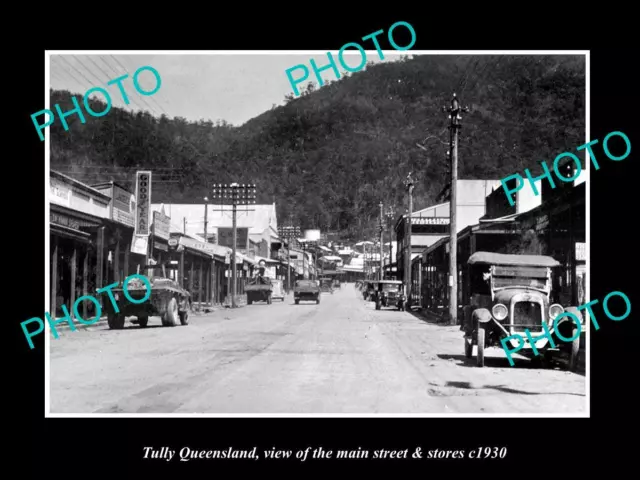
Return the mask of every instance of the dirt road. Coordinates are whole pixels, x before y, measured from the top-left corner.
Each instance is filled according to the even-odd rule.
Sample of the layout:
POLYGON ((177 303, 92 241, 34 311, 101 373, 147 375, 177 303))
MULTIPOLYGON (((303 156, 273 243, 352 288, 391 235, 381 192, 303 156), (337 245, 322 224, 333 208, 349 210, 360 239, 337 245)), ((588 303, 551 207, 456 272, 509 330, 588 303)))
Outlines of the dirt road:
POLYGON ((585 376, 558 369, 533 369, 528 359, 519 359, 510 367, 502 349, 488 349, 485 368, 477 368, 473 360, 464 359, 462 335, 458 328, 430 324, 409 313, 387 310, 376 311, 372 303, 365 302, 351 284, 332 294, 323 294, 320 304, 294 304, 291 295, 283 303, 258 304, 191 318, 189 326, 161 327, 160 318, 152 317, 146 330, 127 323, 125 330, 111 331, 104 327, 62 333, 59 339, 51 341, 51 413, 467 413, 584 413, 586 406, 585 376))

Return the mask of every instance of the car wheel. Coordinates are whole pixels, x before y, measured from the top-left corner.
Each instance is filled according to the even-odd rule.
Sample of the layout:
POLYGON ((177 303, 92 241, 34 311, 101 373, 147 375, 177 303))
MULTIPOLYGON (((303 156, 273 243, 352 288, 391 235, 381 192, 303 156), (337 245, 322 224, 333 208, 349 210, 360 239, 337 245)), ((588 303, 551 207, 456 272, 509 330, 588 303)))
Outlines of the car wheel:
POLYGON ((484 359, 485 337, 485 329, 480 326, 477 332, 477 367, 484 367, 484 359))
POLYGON ((316 302, 316 304, 319 304, 320 303, 320 299, 317 299, 316 302))
POLYGON ((470 358, 472 357, 473 349, 473 343, 471 339, 464 338, 465 345, 464 347, 465 357, 469 359, 470 358))
POLYGON ((181 325, 188 325, 189 312, 187 311, 183 311, 185 312, 179 312, 179 317, 181 325))
POLYGON ((378 300, 378 302, 376 302, 376 310, 380 310, 381 308, 381 304, 378 300))
POLYGON ((270 294, 267 298, 267 304, 271 304, 272 302, 272 300, 270 294))
POLYGON ((295 300, 295 304, 298 305, 299 304, 299 300, 295 300))
POLYGON ((145 315, 146 316, 137 316, 139 325, 142 328, 146 328, 148 324, 149 317, 145 315))
POLYGON ((108 314, 108 325, 110 329, 124 329, 125 317, 124 315, 120 313, 116 314, 117 313, 110 313, 112 314, 108 314))
POLYGON ((580 347, 580 337, 578 329, 574 326, 572 332, 572 336, 578 336, 572 341, 569 362, 569 371, 574 372, 577 370, 579 361, 580 347))
POLYGON ((165 312, 162 317, 162 322, 164 326, 177 326, 179 320, 178 315, 178 307, 177 302, 175 297, 172 297, 167 304, 165 312))

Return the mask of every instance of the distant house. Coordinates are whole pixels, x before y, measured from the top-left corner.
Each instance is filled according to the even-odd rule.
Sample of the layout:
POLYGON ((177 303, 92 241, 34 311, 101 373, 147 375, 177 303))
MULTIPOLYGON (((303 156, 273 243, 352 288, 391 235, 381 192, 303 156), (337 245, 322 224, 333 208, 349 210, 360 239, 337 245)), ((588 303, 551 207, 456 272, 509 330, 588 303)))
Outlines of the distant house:
MULTIPOLYGON (((236 220, 237 231, 236 246, 239 252, 251 256, 259 256, 272 259, 282 244, 278 236, 278 227, 275 203, 269 204, 242 206, 238 206, 236 220)), ((204 238, 205 232, 205 203, 199 204, 165 204, 165 209, 170 217, 173 225, 178 226, 182 225, 183 232, 189 235, 195 235, 204 238)), ((232 247, 232 209, 231 205, 207 204, 207 238, 208 242, 228 247, 232 247)), ((152 204, 152 210, 160 209, 160 204, 152 204)))

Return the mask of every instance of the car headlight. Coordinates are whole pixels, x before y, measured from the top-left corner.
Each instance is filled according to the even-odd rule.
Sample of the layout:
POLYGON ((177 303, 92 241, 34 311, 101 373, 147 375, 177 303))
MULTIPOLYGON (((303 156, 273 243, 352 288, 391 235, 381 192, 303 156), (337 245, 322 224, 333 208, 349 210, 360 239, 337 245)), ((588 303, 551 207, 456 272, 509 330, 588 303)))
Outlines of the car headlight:
POLYGON ((551 320, 555 320, 555 318, 559 315, 564 312, 564 308, 560 305, 558 304, 554 304, 549 307, 549 316, 551 320))
POLYGON ((492 309, 492 313, 494 317, 496 320, 500 321, 504 320, 507 316, 508 314, 508 310, 506 306, 502 304, 495 304, 492 309))

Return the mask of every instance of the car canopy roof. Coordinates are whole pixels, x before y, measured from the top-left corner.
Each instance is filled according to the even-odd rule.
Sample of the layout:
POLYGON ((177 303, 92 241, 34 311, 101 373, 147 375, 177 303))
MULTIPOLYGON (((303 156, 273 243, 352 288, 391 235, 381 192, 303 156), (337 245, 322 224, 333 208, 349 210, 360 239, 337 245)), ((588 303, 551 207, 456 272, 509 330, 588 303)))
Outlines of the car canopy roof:
POLYGON ((491 252, 478 251, 471 255, 468 260, 469 265, 485 264, 488 265, 515 266, 557 267, 561 264, 551 256, 535 255, 503 254, 491 252))
POLYGON ((382 284, 392 284, 399 285, 403 283, 402 281, 394 280, 384 280, 380 281, 376 281, 371 283, 382 284))

